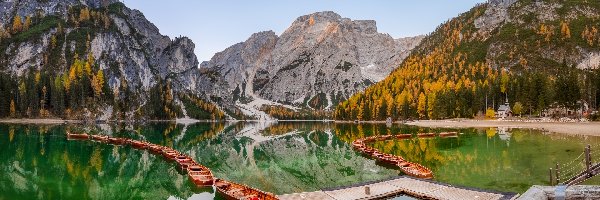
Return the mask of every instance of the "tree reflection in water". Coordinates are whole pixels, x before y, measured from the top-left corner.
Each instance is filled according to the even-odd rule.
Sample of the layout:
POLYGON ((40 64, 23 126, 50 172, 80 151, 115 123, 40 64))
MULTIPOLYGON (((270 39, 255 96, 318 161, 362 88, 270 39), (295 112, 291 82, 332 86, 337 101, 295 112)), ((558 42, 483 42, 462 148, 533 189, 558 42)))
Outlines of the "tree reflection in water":
MULTIPOLYGON (((424 132, 459 131, 463 134, 456 138, 440 138, 380 141, 371 145, 384 152, 404 156, 407 160, 420 163, 433 169, 436 180, 453 184, 505 191, 522 192, 533 184, 547 184, 547 169, 558 161, 568 161, 580 154, 585 144, 600 144, 598 138, 549 134, 533 130, 507 129, 433 129, 394 125, 390 127, 380 124, 344 124, 313 122, 241 123, 201 123, 189 125, 162 123, 141 125, 119 124, 86 126, 82 125, 59 125, 49 126, 27 125, 0 125, 0 198, 17 199, 166 199, 170 197, 187 198, 195 194, 210 198, 214 196, 212 189, 198 189, 189 182, 186 176, 176 170, 172 163, 166 162, 160 157, 127 147, 118 147, 86 141, 66 141, 65 130, 104 134, 141 140, 172 147, 193 156, 196 160, 211 168, 216 176, 278 194, 310 191, 382 179, 398 175, 398 170, 378 163, 355 152, 349 144, 356 139, 372 135, 399 134, 413 134, 424 132)), ((587 184, 599 184, 599 180, 592 180, 587 184)))

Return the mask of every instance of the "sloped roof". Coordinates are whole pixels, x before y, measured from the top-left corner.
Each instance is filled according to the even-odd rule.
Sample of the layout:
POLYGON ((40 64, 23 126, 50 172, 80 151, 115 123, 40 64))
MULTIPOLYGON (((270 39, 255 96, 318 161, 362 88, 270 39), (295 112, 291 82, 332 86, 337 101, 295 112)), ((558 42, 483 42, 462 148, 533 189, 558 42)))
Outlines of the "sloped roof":
POLYGON ((510 109, 509 105, 505 104, 506 105, 500 105, 498 109, 498 111, 506 111, 510 110, 510 109))

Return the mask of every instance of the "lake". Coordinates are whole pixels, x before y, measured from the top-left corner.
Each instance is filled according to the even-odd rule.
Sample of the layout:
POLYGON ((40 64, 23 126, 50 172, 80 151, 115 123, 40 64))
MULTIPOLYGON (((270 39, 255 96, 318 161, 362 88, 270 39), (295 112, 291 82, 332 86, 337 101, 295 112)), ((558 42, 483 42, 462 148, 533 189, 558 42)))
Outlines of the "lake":
MULTIPOLYGON (((586 144, 592 144, 592 149, 600 148, 600 137, 572 136, 550 133, 537 130, 492 128, 480 129, 433 129, 399 125, 387 126, 383 124, 344 124, 313 122, 294 122, 260 123, 241 122, 236 123, 201 123, 190 125, 159 123, 140 125, 117 124, 107 125, 16 125, 0 124, 0 199, 220 199, 211 188, 196 188, 188 179, 186 175, 178 171, 174 163, 167 162, 161 157, 126 146, 115 146, 87 141, 68 141, 65 134, 66 130, 105 134, 141 140, 172 147, 193 157, 199 162, 210 168, 216 177, 249 185, 276 194, 304 192, 384 179, 403 174, 397 169, 377 162, 354 151, 350 144, 353 140, 372 135, 428 132, 459 131, 459 137, 424 139, 394 140, 375 142, 373 146, 384 152, 400 155, 411 161, 417 162, 432 169, 435 175, 434 180, 450 184, 498 191, 522 193, 534 184, 549 185, 548 170, 558 162, 568 166, 565 170, 575 171, 582 167, 578 161, 570 163, 581 154, 586 144)), ((600 179, 594 178, 584 184, 600 184, 600 179)))

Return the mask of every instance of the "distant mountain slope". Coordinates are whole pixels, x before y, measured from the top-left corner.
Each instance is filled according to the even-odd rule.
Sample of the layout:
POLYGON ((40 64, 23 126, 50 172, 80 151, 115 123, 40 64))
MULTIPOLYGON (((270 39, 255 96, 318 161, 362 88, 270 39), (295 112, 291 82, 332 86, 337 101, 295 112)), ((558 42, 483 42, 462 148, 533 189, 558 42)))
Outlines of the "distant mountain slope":
POLYGON ((513 105, 518 102, 521 106, 522 113, 531 114, 551 114, 546 108, 553 107, 584 108, 588 105, 594 108, 599 104, 596 100, 600 83, 597 69, 600 64, 600 35, 597 30, 600 26, 600 1, 520 0, 491 0, 487 3, 479 5, 439 26, 435 31, 428 35, 404 62, 384 80, 345 101, 336 108, 335 115, 337 119, 350 120, 383 120, 387 117, 433 119, 453 117, 472 117, 486 113, 486 107, 496 108, 507 99, 513 105))
POLYGON ((284 105, 291 109, 303 108, 316 109, 326 109, 331 108, 351 95, 382 79, 398 65, 418 43, 422 37, 395 39, 386 34, 379 34, 374 20, 352 20, 344 18, 333 12, 320 12, 299 17, 288 29, 279 36, 271 31, 256 33, 244 42, 236 44, 216 54, 211 60, 200 64, 204 80, 199 81, 205 86, 204 90, 214 99, 218 99, 220 104, 241 109, 243 113, 260 118, 270 117, 259 111, 262 105, 284 105))
MULTIPOLYGON (((205 108, 216 109, 206 105, 205 101, 193 101, 198 93, 195 86, 198 62, 193 52, 195 44, 186 37, 172 39, 159 33, 159 29, 146 19, 140 11, 130 9, 116 0, 68 0, 64 1, 52 0, 0 1, 0 83, 0 117, 59 117, 75 119, 170 119, 183 116, 183 105, 178 99, 179 93, 189 93, 184 97, 188 100, 188 109, 197 109, 196 113, 202 113, 205 108)), ((205 113, 198 115, 211 116, 205 113)))

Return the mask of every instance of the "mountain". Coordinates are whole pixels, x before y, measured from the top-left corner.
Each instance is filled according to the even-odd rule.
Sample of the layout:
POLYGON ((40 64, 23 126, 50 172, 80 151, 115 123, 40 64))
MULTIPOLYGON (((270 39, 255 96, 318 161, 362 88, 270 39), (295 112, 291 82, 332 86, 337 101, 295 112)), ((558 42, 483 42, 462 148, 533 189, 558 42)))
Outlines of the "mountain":
POLYGON ((198 62, 194 52, 195 45, 190 39, 183 37, 172 39, 161 34, 158 28, 146 19, 140 11, 130 9, 116 0, 20 0, 0 2, 0 81, 0 117, 57 117, 73 119, 164 119, 180 117, 187 111, 206 116, 214 114, 218 117, 222 116, 214 107, 196 97, 195 81, 198 76, 198 62), (184 109, 182 101, 195 108, 184 109))
POLYGON ((204 86, 204 91, 219 104, 255 118, 267 119, 271 117, 264 112, 264 105, 273 105, 297 112, 302 109, 330 109, 351 95, 382 79, 394 69, 408 54, 412 48, 418 44, 422 37, 395 39, 388 35, 377 32, 376 22, 372 20, 353 20, 344 18, 333 12, 319 12, 299 17, 279 36, 271 31, 255 33, 246 41, 236 44, 215 55, 210 61, 204 62, 200 65, 202 73, 199 83, 204 86))
POLYGON ((478 5, 469 11, 440 25, 435 31, 425 37, 406 60, 384 80, 355 95, 339 105, 334 114, 337 119, 348 120, 384 120, 389 117, 396 119, 418 118, 423 119, 433 119, 459 117, 493 116, 496 108, 507 100, 510 105, 519 104, 518 114, 527 114, 541 116, 563 115, 559 112, 554 112, 551 108, 583 109, 586 113, 596 108, 600 85, 600 74, 597 69, 600 64, 600 35, 597 30, 600 26, 600 3, 596 1, 522 0, 491 0, 487 3, 478 5))

